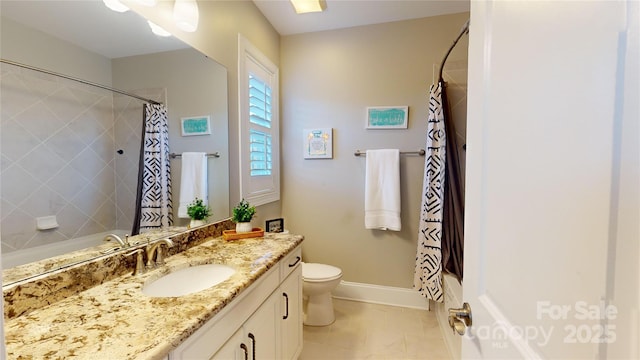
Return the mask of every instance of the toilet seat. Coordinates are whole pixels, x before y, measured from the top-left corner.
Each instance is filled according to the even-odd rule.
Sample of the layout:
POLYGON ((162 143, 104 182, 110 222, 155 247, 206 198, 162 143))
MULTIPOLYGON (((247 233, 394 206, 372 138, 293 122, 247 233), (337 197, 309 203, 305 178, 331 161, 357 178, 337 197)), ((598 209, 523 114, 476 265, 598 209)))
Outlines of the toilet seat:
POLYGON ((312 282, 322 282, 334 280, 339 278, 343 275, 341 269, 330 265, 313 263, 302 263, 302 273, 303 281, 312 282))

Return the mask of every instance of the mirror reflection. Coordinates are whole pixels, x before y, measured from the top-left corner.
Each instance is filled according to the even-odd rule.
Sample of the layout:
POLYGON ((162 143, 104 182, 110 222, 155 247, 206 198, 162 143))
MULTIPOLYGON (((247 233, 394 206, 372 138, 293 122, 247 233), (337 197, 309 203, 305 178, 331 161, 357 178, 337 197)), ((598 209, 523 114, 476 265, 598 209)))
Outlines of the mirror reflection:
MULTIPOLYGON (((102 256, 113 244, 104 244, 105 235, 113 233, 121 237, 131 232, 135 215, 144 101, 88 85, 12 65, 2 64, 0 81, 2 117, 0 125, 2 166, 0 174, 2 265, 7 268, 97 245, 101 247, 87 253, 88 257, 102 256)), ((152 34, 145 19, 133 13, 115 13, 99 2, 33 1, 1 1, 1 56, 6 59, 105 85, 165 104, 168 110, 169 145, 171 153, 194 152, 220 153, 220 157, 207 159, 208 200, 213 213, 209 221, 228 218, 228 172, 227 73, 225 68, 174 38, 163 38, 152 34), (182 137, 181 118, 209 116, 211 134, 182 137), (83 14, 83 19, 65 19, 66 14, 83 14), (105 35, 116 35, 109 40, 105 35)), ((147 233, 146 238, 184 230, 189 221, 177 217, 180 193, 182 163, 179 157, 170 161, 174 227, 160 233, 147 233)), ((49 271, 65 262, 57 262, 33 271, 49 271)), ((86 260, 71 253, 68 263, 86 260)))

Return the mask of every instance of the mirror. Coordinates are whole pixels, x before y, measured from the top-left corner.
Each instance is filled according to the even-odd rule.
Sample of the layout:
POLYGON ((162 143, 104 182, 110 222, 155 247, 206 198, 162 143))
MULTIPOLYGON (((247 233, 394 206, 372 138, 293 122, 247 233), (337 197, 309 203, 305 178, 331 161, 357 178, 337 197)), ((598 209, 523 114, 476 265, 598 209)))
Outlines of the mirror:
MULTIPOLYGON (((3 272, 5 283, 77 262, 102 255, 114 244, 102 244, 103 237, 110 232, 122 235, 131 231, 137 186, 143 101, 92 86, 2 63, 0 82, 1 123, 0 222, 3 268, 14 267, 12 277, 3 272), (64 259, 41 266, 16 266, 61 254, 64 259), (73 252, 94 245, 100 246, 90 251, 73 252)), ((219 152, 221 157, 208 159, 209 204, 214 212, 209 222, 229 217, 227 81, 227 72, 224 67, 172 37, 164 38, 152 34, 146 20, 133 12, 117 13, 107 9, 101 1, 1 1, 0 54, 2 58, 101 84, 164 103, 168 107, 170 152, 179 154, 186 151, 219 152), (181 136, 181 118, 210 116, 211 135, 181 136)), ((179 200, 181 160, 171 159, 171 170, 174 228, 144 234, 149 238, 185 230, 189 220, 177 218, 179 200)))

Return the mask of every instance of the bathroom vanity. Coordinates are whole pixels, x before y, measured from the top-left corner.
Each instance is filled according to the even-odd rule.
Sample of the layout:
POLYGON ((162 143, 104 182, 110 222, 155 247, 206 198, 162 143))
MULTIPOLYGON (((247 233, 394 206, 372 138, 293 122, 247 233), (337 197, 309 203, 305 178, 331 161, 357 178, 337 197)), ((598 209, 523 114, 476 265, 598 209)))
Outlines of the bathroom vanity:
POLYGON ((168 360, 190 359, 297 359, 302 349, 302 306, 301 247, 297 246, 293 251, 257 280, 241 295, 205 324, 167 356, 168 360))
MULTIPOLYGON (((5 336, 9 358, 44 358, 191 359, 195 358, 294 359, 299 356, 302 346, 302 318, 301 247, 303 236, 267 234, 261 238, 226 241, 220 236, 196 240, 192 237, 171 239, 180 251, 166 258, 166 265, 134 277, 128 268, 126 273, 106 280, 99 274, 92 274, 88 271, 78 271, 96 280, 98 284, 64 296, 56 296, 42 291, 41 296, 52 298, 48 305, 39 305, 30 309, 19 308, 25 312, 11 317, 5 312, 5 336), (198 292, 176 297, 149 297, 142 293, 143 287, 172 271, 203 264, 224 264, 235 269, 235 273, 217 285, 198 292), (190 242, 198 245, 186 246, 190 242)), ((35 293, 28 283, 4 290, 6 301, 20 302, 25 292, 35 293)), ((43 279, 33 279, 37 282, 63 284, 69 276, 64 269, 43 279)), ((130 267, 133 262, 127 254, 115 254, 114 257, 127 257, 126 265, 130 267)))

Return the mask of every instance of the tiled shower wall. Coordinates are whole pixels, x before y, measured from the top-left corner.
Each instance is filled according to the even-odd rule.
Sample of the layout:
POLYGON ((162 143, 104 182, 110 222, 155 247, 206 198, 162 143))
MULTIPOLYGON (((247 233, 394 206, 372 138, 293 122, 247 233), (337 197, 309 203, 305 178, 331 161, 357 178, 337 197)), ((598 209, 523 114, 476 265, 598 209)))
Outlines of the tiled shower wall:
POLYGON ((1 203, 0 222, 3 253, 115 229, 131 229, 131 209, 134 200, 140 135, 132 137, 128 133, 139 133, 141 126, 114 131, 114 122, 127 115, 141 123, 141 101, 127 99, 120 101, 110 92, 56 77, 3 64, 0 70, 1 111, 0 124, 1 143, 0 196, 1 203), (36 229, 36 217, 56 215, 59 228, 41 231, 36 229), (126 139, 120 143, 125 152, 116 162, 117 148, 114 140, 118 135, 126 139), (124 191, 125 184, 116 187, 116 182, 132 182, 133 194, 124 191), (126 209, 117 209, 118 197, 128 205, 126 209), (132 157, 136 159, 133 165, 123 160, 132 157), (128 223, 118 224, 116 218, 127 219, 128 223), (114 111, 114 102, 121 106, 121 110, 114 111), (116 189, 124 192, 118 196, 116 189))

